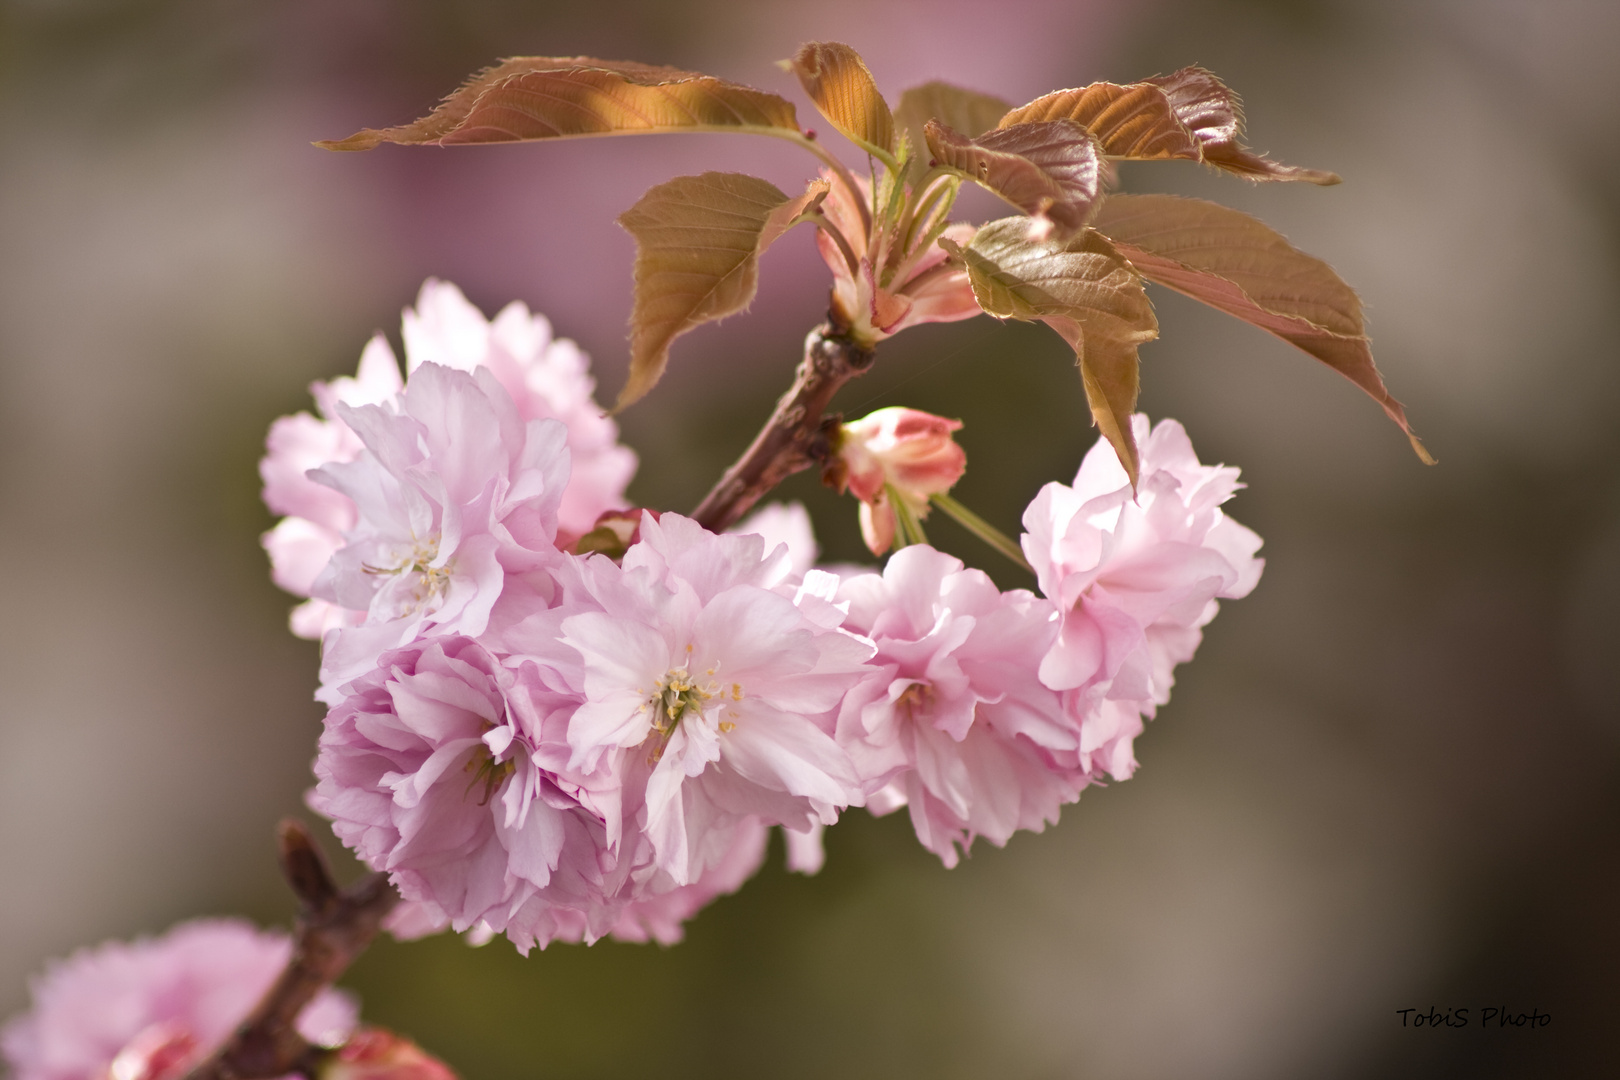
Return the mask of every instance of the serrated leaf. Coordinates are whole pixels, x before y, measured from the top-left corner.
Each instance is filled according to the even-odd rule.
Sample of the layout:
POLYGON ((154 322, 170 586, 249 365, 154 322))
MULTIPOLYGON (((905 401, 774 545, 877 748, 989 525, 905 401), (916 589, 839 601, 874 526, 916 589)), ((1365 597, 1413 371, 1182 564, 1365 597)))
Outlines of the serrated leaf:
POLYGON ((1059 239, 1073 234, 1085 226, 1100 192, 1100 154, 1094 137, 1083 125, 1067 119, 997 128, 971 139, 931 119, 923 128, 929 151, 940 164, 957 170, 1031 217, 1052 223, 1059 239))
POLYGON ((926 167, 926 157, 920 150, 926 145, 924 127, 931 119, 969 138, 974 138, 995 127, 1000 118, 1011 108, 1010 104, 997 97, 965 89, 940 81, 934 81, 903 91, 894 115, 896 124, 909 134, 912 146, 919 150, 913 158, 911 171, 914 181, 926 167))
POLYGON ((366 129, 345 138, 315 144, 330 150, 368 150, 384 142, 407 144, 466 144, 640 133, 738 130, 772 134, 800 134, 793 105, 780 96, 721 79, 674 68, 582 57, 521 57, 507 59, 474 76, 426 116, 411 123, 384 129, 366 129))
POLYGON ((621 409, 645 395, 662 376, 674 338, 694 327, 745 310, 757 291, 759 256, 787 229, 818 207, 830 188, 826 180, 814 180, 802 195, 791 198, 765 180, 741 174, 710 172, 697 176, 679 177, 653 188, 617 220, 636 240, 630 374, 615 407, 621 409))
POLYGON ((1097 139, 1105 154, 1113 157, 1142 160, 1173 158, 1199 160, 1199 144, 1191 132, 1180 122, 1162 88, 1145 83, 1126 85, 1100 82, 1081 88, 1057 91, 1006 113, 999 122, 1001 126, 1068 118, 1087 127, 1097 139))
POLYGON ((892 156, 896 148, 894 120, 888 105, 877 90, 872 76, 857 52, 849 46, 835 42, 811 42, 804 45, 789 63, 817 109, 840 132, 862 147, 885 158, 892 156))
POLYGON ((1093 133, 1107 156, 1137 160, 1179 159, 1200 161, 1255 179, 1305 181, 1320 184, 1336 184, 1340 179, 1332 173, 1281 165, 1242 146, 1243 121, 1239 97, 1206 69, 1191 67, 1133 84, 1095 83, 1083 88, 1056 91, 1010 111, 998 121, 1001 128, 1023 123, 1068 119, 1081 123, 1093 133))
POLYGON ((1326 263, 1294 248, 1283 236, 1246 214, 1208 201, 1163 195, 1115 195, 1100 210, 1094 222, 1147 279, 1169 287, 1270 332, 1332 367, 1374 398, 1407 435, 1422 461, 1434 461, 1412 432, 1401 404, 1390 394, 1374 362, 1364 325, 1359 297, 1326 263))
POLYGON ((986 312, 997 317, 1044 321, 1068 341, 1075 352, 1091 412, 1100 430, 1114 447, 1134 486, 1138 475, 1138 460, 1130 423, 1139 388, 1137 346, 1157 336, 1157 322, 1135 269, 1107 239, 1091 228, 1067 240, 1029 241, 1029 219, 1008 217, 982 226, 966 247, 940 242, 964 263, 976 299, 986 312))
POLYGON ((1154 77, 1144 81, 1162 88, 1177 117, 1199 142, 1203 160, 1208 164, 1258 180, 1302 181, 1325 186, 1339 183, 1341 178, 1332 172, 1283 165, 1245 147, 1242 142, 1244 123, 1241 101, 1214 73, 1192 65, 1165 76, 1154 77))

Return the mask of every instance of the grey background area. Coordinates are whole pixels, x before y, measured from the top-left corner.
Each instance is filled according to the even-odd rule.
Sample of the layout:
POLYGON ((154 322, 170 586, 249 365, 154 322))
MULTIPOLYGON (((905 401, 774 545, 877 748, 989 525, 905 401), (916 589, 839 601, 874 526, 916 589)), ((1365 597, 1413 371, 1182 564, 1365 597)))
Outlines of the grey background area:
MULTIPOLYGON (((285 922, 291 906, 273 871, 272 825, 300 808, 318 727, 314 646, 290 637, 261 552, 255 464, 269 420, 307 405, 306 383, 350 370, 373 329, 390 332, 428 274, 456 281, 488 312, 521 297, 592 352, 606 399, 623 380, 632 244, 611 220, 654 182, 710 168, 751 171, 791 187, 813 168, 789 148, 707 136, 332 156, 308 142, 418 115, 466 74, 503 54, 584 54, 696 67, 803 98, 771 63, 811 37, 846 40, 864 52, 886 94, 938 77, 1021 101, 1050 89, 1206 64, 1244 94, 1256 147, 1345 176, 1340 188, 1258 187, 1171 163, 1126 168, 1126 188, 1203 194, 1260 215, 1362 290, 1381 367, 1442 464, 1425 470, 1375 407, 1332 373, 1262 333, 1158 291, 1163 338, 1143 349, 1144 410, 1184 421, 1204 459, 1240 465, 1249 484, 1230 509, 1266 538, 1267 574, 1252 598, 1228 604, 1139 748, 1134 780, 1089 791, 1056 828, 944 870, 912 841, 907 821, 852 812, 830 835, 827 870, 804 880, 778 866, 702 914, 675 949, 607 944, 519 957, 505 944, 380 944, 348 978, 374 1021, 412 1033, 474 1080, 544 1076, 1182 1078, 1620 1076, 1612 1032, 1620 1005, 1620 688, 1620 374, 1614 342, 1620 164, 1617 8, 1597 0, 1213 0, 755 4, 378 0, 5 0, 0 14, 0 478, 0 1016, 25 1007, 29 973, 77 946, 219 912, 285 922), (1398 1008, 1549 1011, 1546 1029, 1402 1030, 1398 1008)), ((1042 482, 1069 478, 1092 437, 1072 363, 1052 334, 984 320, 907 332, 837 402, 850 413, 900 403, 962 418, 970 465, 958 496, 1008 529, 1042 482)), ((771 250, 753 313, 683 338, 664 384, 622 421, 644 464, 631 494, 648 505, 686 510, 751 436, 825 303, 826 278, 804 233, 771 250)), ((810 503, 830 557, 859 555, 854 509, 800 476, 784 492, 810 503)), ((942 521, 935 540, 987 569, 995 557, 942 521)))

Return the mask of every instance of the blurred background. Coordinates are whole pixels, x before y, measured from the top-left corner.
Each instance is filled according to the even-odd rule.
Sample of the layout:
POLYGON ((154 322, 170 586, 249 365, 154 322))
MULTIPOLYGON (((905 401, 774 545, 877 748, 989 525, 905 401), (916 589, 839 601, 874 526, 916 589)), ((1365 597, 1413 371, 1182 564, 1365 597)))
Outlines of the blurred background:
MULTIPOLYGON (((709 168, 751 171, 791 188, 813 165, 773 141, 699 136, 334 156, 309 141, 414 118, 476 68, 504 54, 584 54, 678 64, 787 93, 825 131, 777 60, 813 37, 853 43, 888 94, 936 77, 1022 101, 1050 89, 1205 64, 1246 96, 1252 144, 1285 161, 1339 171, 1341 188, 1257 187, 1180 163, 1128 167, 1125 187, 1214 197, 1259 215, 1361 289, 1383 372, 1442 464, 1426 470, 1374 405, 1329 371, 1256 330, 1155 289, 1164 337, 1143 351, 1144 410, 1184 420, 1204 460, 1240 465, 1249 484, 1230 510, 1266 538, 1267 574, 1253 597, 1228 605, 1138 748, 1137 778, 1087 793, 1060 825, 944 870, 913 841, 905 817, 846 816, 819 877, 786 876, 779 863, 699 916, 681 946, 559 946, 522 960, 502 941, 475 951, 454 938, 374 948, 349 976, 372 1020, 412 1033, 474 1080, 548 1076, 1168 1078, 1620 1076, 1613 1030, 1620 1003, 1620 375, 1612 326, 1620 274, 1620 9, 1605 0, 825 0, 821 3, 489 0, 2 0, 0 11, 0 489, 0 1016, 24 1008, 28 975, 75 946, 217 912, 285 923, 292 907, 273 867, 273 822, 300 809, 316 735, 315 647, 285 632, 288 599, 268 582, 255 463, 272 418, 308 406, 307 382, 350 371, 374 329, 390 333, 426 275, 457 281, 488 313, 521 297, 593 354, 605 401, 624 378, 632 244, 612 219, 656 181, 709 168), (1402 1030, 1398 1008, 1550 1012, 1543 1030, 1402 1030)), ((836 403, 851 415, 897 403, 961 417, 971 466, 956 494, 1008 530, 1042 482, 1069 479, 1092 438, 1070 356, 1049 332, 984 320, 907 332, 836 403)), ((825 274, 803 229, 770 251, 754 312, 683 338, 663 386, 622 418, 644 465, 631 493, 647 505, 687 510, 752 435, 825 305, 825 274)), ((859 557, 855 512, 804 474, 783 491, 811 505, 828 556, 859 557)), ((934 540, 1014 584, 975 541, 941 520, 934 540)))

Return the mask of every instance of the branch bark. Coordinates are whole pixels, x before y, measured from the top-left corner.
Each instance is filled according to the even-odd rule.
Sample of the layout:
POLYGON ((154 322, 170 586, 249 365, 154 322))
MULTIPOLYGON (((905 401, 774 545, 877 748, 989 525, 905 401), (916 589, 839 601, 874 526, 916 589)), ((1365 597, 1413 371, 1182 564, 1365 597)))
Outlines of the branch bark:
POLYGON ((797 369, 794 385, 779 400, 773 414, 738 461, 731 466, 691 516, 712 532, 721 532, 736 522, 764 495, 790 475, 823 462, 827 452, 826 427, 839 421, 837 416, 823 417, 833 395, 847 382, 869 370, 874 358, 872 350, 858 346, 824 324, 807 335, 803 359, 797 369))
POLYGON ((335 982, 370 943, 399 898, 384 872, 370 874, 344 890, 337 886, 323 857, 304 825, 290 819, 281 822, 278 839, 282 872, 301 903, 291 960, 266 995, 232 1035, 211 1057, 190 1072, 185 1080, 271 1080, 291 1074, 311 1075, 316 1059, 326 1051, 305 1041, 295 1027, 297 1016, 321 990, 335 982))

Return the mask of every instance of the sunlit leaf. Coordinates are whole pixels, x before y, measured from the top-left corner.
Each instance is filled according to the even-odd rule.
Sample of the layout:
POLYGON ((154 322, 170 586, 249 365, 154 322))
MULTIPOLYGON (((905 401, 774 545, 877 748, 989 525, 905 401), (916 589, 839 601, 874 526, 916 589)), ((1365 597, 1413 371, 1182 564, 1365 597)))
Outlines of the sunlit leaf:
POLYGON ((365 129, 345 139, 316 143, 331 150, 368 150, 384 142, 456 144, 501 142, 636 133, 741 130, 780 135, 800 133, 792 103, 779 96, 725 80, 673 68, 581 57, 524 57, 507 59, 473 77, 426 116, 411 123, 384 129, 365 129))
POLYGON ((677 336, 705 322, 720 319, 745 309, 756 293, 759 255, 804 215, 817 209, 829 190, 827 180, 814 180, 804 194, 790 198, 765 180, 741 174, 710 172, 697 176, 680 177, 654 187, 617 220, 636 240, 630 374, 616 406, 620 409, 640 398, 657 383, 665 368, 671 344, 677 336))
POLYGON ((928 121, 924 130, 929 151, 940 164, 955 169, 1038 221, 1033 223, 1038 234, 1050 222, 1059 238, 1073 234, 1085 226, 1100 191, 1100 155, 1094 138, 1085 127, 1069 119, 996 128, 974 139, 960 134, 936 121, 928 121))
POLYGON ((975 296, 983 310, 996 317, 1044 321, 1068 341, 1075 351, 1092 416, 1116 451, 1134 486, 1138 473, 1138 460, 1130 423, 1138 392, 1138 345, 1157 337, 1157 323, 1136 271, 1106 238, 1090 228, 1067 240, 1029 241, 1029 219, 1008 217, 983 226, 965 248, 942 240, 942 245, 965 264, 975 296))
POLYGON ((1102 82, 1085 87, 1054 92, 1006 113, 999 123, 1003 127, 1021 123, 1068 119, 1084 125, 1096 137, 1105 154, 1113 157, 1148 160, 1172 158, 1200 160, 1199 143, 1177 117, 1161 88, 1145 83, 1126 85, 1102 82))
POLYGON ((892 155, 896 148, 894 120, 889 107, 877 90, 869 70, 855 50, 841 43, 810 42, 803 46, 790 62, 804 89, 823 116, 843 134, 859 145, 882 156, 892 155))
POLYGON ((1403 408, 1389 393, 1375 365, 1364 327, 1360 302, 1354 291, 1324 262, 1295 249, 1283 236, 1246 214, 1208 201, 1162 195, 1115 195, 1104 204, 1094 222, 1147 279, 1176 290, 1262 328, 1291 343, 1343 374, 1377 401, 1408 436, 1416 453, 1428 464, 1433 461, 1409 427, 1403 408))
POLYGON ((926 164, 924 127, 930 119, 969 138, 974 138, 996 126, 999 120, 1012 106, 997 97, 957 87, 941 81, 934 81, 903 91, 895 114, 895 123, 906 132, 916 153, 912 160, 913 179, 920 175, 926 164))
POLYGON ((1331 172, 1283 165, 1250 150, 1242 144, 1244 121, 1240 98, 1212 73, 1200 67, 1187 67, 1165 76, 1154 77, 1144 81, 1161 88, 1178 118, 1199 142, 1205 163, 1259 180, 1303 181, 1321 185, 1338 184, 1341 178, 1331 172))
POLYGON ((1333 173, 1281 165, 1242 146, 1243 122, 1240 99, 1217 78, 1203 68, 1189 67, 1170 74, 1127 85, 1100 82, 1081 88, 1056 91, 1010 111, 999 120, 1001 128, 1023 123, 1068 119, 1085 125, 1097 138, 1106 156, 1142 160, 1169 159, 1197 160, 1259 180, 1300 180, 1320 184, 1338 183, 1339 178, 1333 173))

